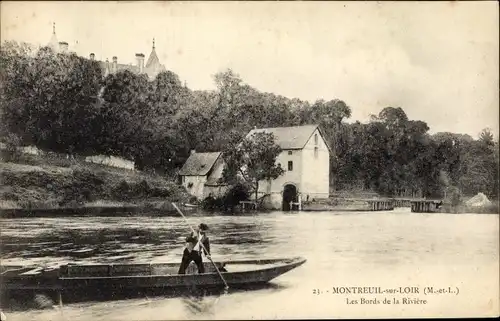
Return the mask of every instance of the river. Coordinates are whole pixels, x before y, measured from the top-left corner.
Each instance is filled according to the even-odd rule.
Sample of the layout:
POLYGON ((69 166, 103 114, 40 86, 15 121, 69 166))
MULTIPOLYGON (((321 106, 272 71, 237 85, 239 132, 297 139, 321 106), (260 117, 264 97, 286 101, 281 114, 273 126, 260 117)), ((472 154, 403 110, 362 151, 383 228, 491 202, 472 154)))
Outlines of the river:
MULTIPOLYGON (((275 287, 205 297, 194 302, 182 298, 158 297, 68 304, 48 310, 3 311, 9 320, 137 320, 216 319, 332 318, 455 316, 484 316, 499 315, 499 216, 470 214, 412 214, 407 208, 387 212, 353 212, 345 213, 323 212, 278 212, 229 216, 193 216, 188 219, 194 225, 203 222, 209 225, 213 260, 264 258, 302 256, 308 259, 306 263, 274 280, 275 287), (334 287, 349 287, 354 286, 371 286, 384 288, 415 287, 421 290, 418 294, 332 294, 334 287), (430 286, 445 289, 451 288, 455 293, 424 295, 423 289, 430 286)), ((184 238, 189 229, 181 217, 78 217, 1 219, 2 264, 60 263, 65 262, 180 262, 184 238), (74 259, 67 256, 65 250, 83 247, 94 248, 97 252, 89 258, 74 259)))

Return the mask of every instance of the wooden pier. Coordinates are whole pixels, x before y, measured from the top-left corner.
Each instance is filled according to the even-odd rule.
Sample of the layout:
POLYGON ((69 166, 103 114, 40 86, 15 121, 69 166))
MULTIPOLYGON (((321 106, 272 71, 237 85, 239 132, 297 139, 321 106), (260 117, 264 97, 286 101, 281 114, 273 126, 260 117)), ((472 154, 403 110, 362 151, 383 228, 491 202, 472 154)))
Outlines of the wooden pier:
POLYGON ((394 210, 394 204, 393 200, 367 200, 368 203, 371 211, 383 211, 394 210))
MULTIPOLYGON (((290 202, 290 211, 334 211, 338 212, 347 211, 369 211, 373 212, 382 211, 392 211, 396 208, 401 207, 411 208, 411 212, 422 213, 430 213, 441 212, 442 200, 437 200, 390 198, 374 198, 370 199, 354 198, 337 198, 319 199, 311 201, 303 202, 299 198, 298 202, 290 202)), ((251 211, 259 208, 258 203, 254 201, 240 201, 241 211, 251 211)))
POLYGON ((405 207, 410 208, 413 200, 411 199, 406 199, 396 198, 391 201, 393 201, 393 205, 395 208, 398 207, 405 207))
POLYGON ((420 213, 433 213, 440 212, 440 208, 443 203, 442 201, 432 200, 419 200, 415 201, 411 201, 411 212, 420 213))
POLYGON ((335 211, 339 212, 348 211, 390 211, 394 210, 393 202, 392 199, 368 199, 346 198, 332 198, 323 200, 317 200, 313 202, 306 202, 302 203, 302 211, 335 211))
POLYGON ((253 201, 240 201, 241 209, 242 211, 249 210, 256 210, 257 208, 257 202, 253 201))

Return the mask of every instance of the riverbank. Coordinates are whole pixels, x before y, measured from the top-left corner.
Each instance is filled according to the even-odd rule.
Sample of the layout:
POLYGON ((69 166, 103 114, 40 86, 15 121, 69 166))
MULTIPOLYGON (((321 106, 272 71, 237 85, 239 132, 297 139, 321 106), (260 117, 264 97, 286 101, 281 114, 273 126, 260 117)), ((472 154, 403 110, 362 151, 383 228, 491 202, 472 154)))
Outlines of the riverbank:
MULTIPOLYGON (((445 200, 436 200, 412 199, 376 197, 370 199, 362 198, 352 193, 351 198, 339 197, 331 197, 328 199, 316 200, 302 203, 302 211, 348 212, 364 212, 391 211, 397 208, 407 208, 417 213, 440 213, 463 214, 500 214, 498 201, 492 201, 486 204, 476 204, 470 205, 466 200, 459 205, 453 206, 445 200), (412 203, 421 203, 432 204, 432 207, 426 209, 417 207, 412 203)), ((469 197, 464 199, 467 200, 471 198, 469 197)))
MULTIPOLYGON (((179 216, 177 210, 173 207, 172 202, 167 201, 159 203, 150 203, 139 205, 135 205, 121 204, 113 206, 99 206, 87 205, 79 207, 36 208, 25 209, 21 208, 4 208, 0 209, 0 218, 15 218, 38 217, 60 217, 83 216, 138 216, 142 215, 153 216, 179 216)), ((176 206, 184 213, 189 212, 192 216, 194 212, 198 212, 198 208, 189 206, 180 203, 176 206)))
POLYGON ((453 206, 449 204, 445 204, 439 209, 438 213, 459 214, 500 214, 500 209, 498 201, 494 202, 494 203, 482 206, 470 206, 463 204, 457 206, 453 206))
POLYGON ((4 216, 12 217, 18 214, 23 216, 30 215, 36 215, 46 212, 60 213, 64 215, 72 213, 94 214, 114 212, 118 213, 148 211, 161 211, 170 212, 175 211, 171 203, 175 202, 183 204, 192 202, 192 198, 184 188, 161 176, 142 172, 77 161, 69 161, 65 164, 49 164, 39 157, 25 157, 20 163, 0 162, 0 174, 2 178, 2 183, 0 187, 0 213, 4 216))
MULTIPOLYGON (((23 217, 85 216, 140 215, 169 215, 177 213, 171 202, 176 202, 183 211, 196 211, 196 208, 182 205, 196 203, 183 187, 162 176, 133 170, 118 168, 76 160, 60 159, 48 159, 40 155, 24 155, 16 162, 0 162, 0 176, 2 180, 0 186, 0 217, 8 218, 23 217)), ((387 199, 373 192, 360 191, 336 191, 329 200, 302 203, 302 211, 380 211, 391 210, 395 207, 409 207, 409 200, 395 199, 387 199), (379 203, 383 206, 373 206, 379 203)), ((451 207, 445 205, 438 211, 444 213, 489 213, 498 214, 498 201, 494 201, 491 205, 486 207, 469 206, 451 207)))

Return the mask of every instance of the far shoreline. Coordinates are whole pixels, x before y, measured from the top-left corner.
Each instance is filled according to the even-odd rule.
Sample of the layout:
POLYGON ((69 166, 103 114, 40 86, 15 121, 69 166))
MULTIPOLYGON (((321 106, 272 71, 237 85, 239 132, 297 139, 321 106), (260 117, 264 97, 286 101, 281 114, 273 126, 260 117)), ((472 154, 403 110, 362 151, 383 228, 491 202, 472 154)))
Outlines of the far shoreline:
POLYGON ((20 208, 0 209, 0 218, 7 219, 39 217, 62 217, 85 216, 114 216, 117 214, 126 214, 133 216, 143 215, 147 213, 152 214, 174 216, 176 214, 175 210, 156 209, 138 205, 136 206, 93 206, 71 207, 45 208, 34 208, 28 209, 20 208))
MULTIPOLYGON (((75 207, 37 208, 0 208, 0 219, 16 219, 38 217, 36 218, 51 217, 103 217, 126 216, 156 216, 175 217, 180 215, 170 202, 164 202, 162 206, 140 205, 133 204, 98 206, 87 205, 75 207)), ((205 210, 200 206, 193 207, 182 204, 177 204, 181 211, 193 215, 197 216, 201 213, 212 216, 241 215, 241 211, 236 211, 232 213, 205 210)), ((394 212, 394 210, 380 211, 376 211, 348 209, 339 208, 335 209, 312 210, 291 211, 295 213, 301 212, 310 213, 318 212, 347 213, 357 212, 378 214, 379 213, 394 212)), ((408 212, 412 215, 425 214, 425 215, 436 214, 459 215, 499 215, 500 213, 496 213, 478 210, 476 211, 459 212, 455 213, 447 211, 440 211, 432 213, 418 213, 408 212)), ((270 212, 264 209, 257 212, 270 212)), ((249 213, 255 213, 255 211, 249 211, 249 213)), ((282 212, 286 214, 291 212, 282 212)))
MULTIPOLYGON (((31 207, 27 208, 15 207, 7 208, 9 207, 0 208, 0 218, 18 218, 41 217, 62 217, 85 216, 114 216, 122 214, 127 214, 127 216, 139 216, 143 215, 166 216, 178 216, 177 211, 172 204, 174 202, 166 201, 161 202, 155 201, 143 201, 138 204, 112 201, 114 202, 97 201, 97 202, 83 204, 75 206, 45 207, 31 207)), ((181 203, 175 203, 183 212, 191 212, 194 210, 199 210, 199 207, 188 207, 181 203)))

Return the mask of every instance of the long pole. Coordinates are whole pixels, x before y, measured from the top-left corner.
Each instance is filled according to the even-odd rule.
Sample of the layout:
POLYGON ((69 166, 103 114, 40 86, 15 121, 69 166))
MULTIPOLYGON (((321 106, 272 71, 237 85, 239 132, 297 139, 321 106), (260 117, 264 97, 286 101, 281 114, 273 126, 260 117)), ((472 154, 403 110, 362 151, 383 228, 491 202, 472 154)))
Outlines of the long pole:
MULTIPOLYGON (((226 292, 229 288, 227 283, 216 265, 210 255, 209 259, 213 265, 218 274, 222 280, 225 286, 225 290, 226 292)), ((176 205, 177 204, 173 203, 172 204, 174 207, 183 218, 188 226, 189 226, 194 235, 195 234, 197 233, 195 231, 189 223, 187 219, 182 212, 176 205)), ((206 249, 203 244, 202 242, 199 242, 204 251, 207 253, 206 249)), ((201 252, 200 255, 201 257, 201 252)))

